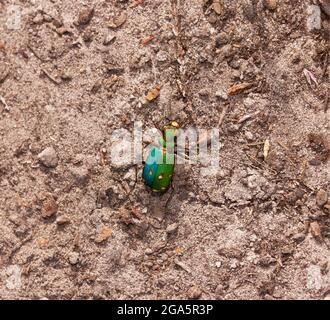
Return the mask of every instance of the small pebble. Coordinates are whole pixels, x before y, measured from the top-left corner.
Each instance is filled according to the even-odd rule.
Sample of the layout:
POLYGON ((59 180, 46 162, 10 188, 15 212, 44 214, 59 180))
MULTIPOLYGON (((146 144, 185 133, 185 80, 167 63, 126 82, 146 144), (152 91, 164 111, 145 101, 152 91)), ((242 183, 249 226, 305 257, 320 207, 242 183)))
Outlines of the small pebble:
POLYGON ((39 13, 33 18, 32 22, 33 20, 33 23, 38 24, 42 24, 44 20, 44 18, 42 14, 40 13, 39 13))
POLYGON ((253 141, 254 140, 254 136, 251 132, 247 131, 246 130, 245 135, 246 139, 250 141, 253 141))
POLYGON ((67 33, 71 33, 70 32, 66 27, 63 26, 56 29, 57 34, 61 36, 67 33))
POLYGON ((69 218, 65 216, 60 216, 56 219, 56 223, 59 225, 63 225, 66 224, 70 222, 69 218))
POLYGON ((56 28, 59 28, 63 26, 63 21, 61 19, 55 18, 54 17, 53 24, 56 28))
POLYGON ((215 264, 217 268, 220 268, 222 264, 221 261, 217 261, 215 264))
POLYGON ((328 203, 324 205, 324 209, 328 211, 330 214, 330 202, 328 202, 328 203))
POLYGON ((198 287, 196 286, 191 287, 187 292, 187 295, 188 299, 195 300, 200 298, 202 294, 202 290, 198 287))
POLYGON ((276 9, 277 7, 277 0, 264 0, 264 5, 268 10, 272 10, 272 11, 276 9))
POLYGON ((226 33, 221 33, 216 37, 215 42, 216 48, 220 48, 228 43, 228 37, 226 33))
POLYGON ((321 231, 319 223, 316 221, 314 221, 310 223, 310 228, 311 234, 312 234, 314 238, 319 239, 321 236, 321 231))
POLYGON ((79 13, 78 20, 78 24, 81 25, 87 25, 91 20, 94 14, 94 9, 92 8, 93 9, 87 8, 89 9, 85 9, 79 13))
POLYGON ((217 295, 217 299, 218 298, 222 295, 224 290, 225 290, 225 287, 221 284, 217 285, 217 286, 215 290, 215 294, 217 295))
POLYGON ((135 180, 135 171, 136 170, 132 169, 130 170, 124 175, 123 179, 126 180, 133 180, 131 181, 135 180))
POLYGON ((82 37, 84 41, 84 42, 88 43, 92 41, 93 39, 93 34, 91 30, 87 30, 83 33, 82 37))
POLYGON ((48 147, 45 149, 40 153, 39 153, 37 157, 42 164, 47 167, 52 168, 56 167, 58 164, 58 158, 55 149, 52 147, 48 147))
POLYGON ((230 123, 227 128, 229 132, 234 133, 238 132, 240 128, 240 125, 236 124, 230 123))
POLYGON ((54 215, 57 211, 58 210, 58 206, 55 200, 51 197, 47 199, 43 202, 43 204, 41 210, 41 214, 44 219, 49 218, 54 215))
POLYGON ((44 21, 47 22, 51 22, 53 19, 50 15, 46 14, 44 14, 43 17, 44 21))
POLYGON ((104 45, 108 45, 112 43, 116 38, 116 36, 111 34, 107 34, 104 39, 103 43, 104 45))
POLYGON ((72 80, 73 76, 71 73, 66 70, 64 70, 62 71, 60 76, 62 80, 68 81, 72 80))
POLYGON ((90 177, 89 170, 85 167, 81 166, 83 167, 72 168, 71 171, 71 172, 73 176, 75 185, 80 186, 85 186, 87 183, 90 177))
POLYGON ((154 251, 150 248, 148 248, 145 250, 145 254, 147 255, 151 255, 153 252, 154 251))
POLYGON ((148 208, 146 207, 142 209, 141 212, 141 213, 146 214, 147 214, 148 210, 148 208))
POLYGON ((199 91, 199 95, 202 96, 206 97, 210 94, 209 93, 207 88, 203 88, 199 91))
POLYGON ((235 260, 233 260, 230 265, 231 270, 232 269, 236 269, 238 266, 238 262, 235 260))
POLYGON ((319 207, 323 207, 327 202, 328 200, 328 196, 326 191, 322 189, 321 189, 317 192, 316 197, 316 203, 319 207))
POLYGON ((295 241, 298 242, 300 242, 304 240, 306 236, 305 233, 298 233, 296 234, 291 238, 295 241))
POLYGON ((224 178, 228 176, 229 174, 230 176, 230 171, 226 169, 219 169, 217 175, 217 177, 222 178, 224 178))
POLYGON ((11 214, 8 218, 8 220, 17 226, 20 225, 21 221, 20 217, 16 214, 11 214))
POLYGON ((164 62, 168 60, 168 55, 166 51, 161 51, 161 50, 157 53, 156 58, 158 62, 164 62))
POLYGON ((178 228, 178 224, 176 223, 174 223, 170 225, 166 228, 166 232, 170 234, 175 232, 178 228))
POLYGON ((101 243, 105 241, 111 236, 113 232, 111 228, 106 226, 102 226, 98 234, 95 239, 96 244, 97 243, 101 243))
POLYGON ((70 253, 68 258, 71 265, 76 265, 79 261, 79 253, 77 252, 72 252, 70 253))
POLYGON ((223 14, 224 13, 224 9, 220 1, 220 0, 216 1, 213 1, 213 10, 219 15, 223 14))
POLYGON ((233 49, 232 45, 231 44, 227 44, 223 46, 220 50, 221 54, 226 58, 230 57, 232 55, 233 49))
POLYGON ((228 96, 227 92, 223 89, 220 89, 216 91, 215 96, 223 100, 228 100, 228 96))

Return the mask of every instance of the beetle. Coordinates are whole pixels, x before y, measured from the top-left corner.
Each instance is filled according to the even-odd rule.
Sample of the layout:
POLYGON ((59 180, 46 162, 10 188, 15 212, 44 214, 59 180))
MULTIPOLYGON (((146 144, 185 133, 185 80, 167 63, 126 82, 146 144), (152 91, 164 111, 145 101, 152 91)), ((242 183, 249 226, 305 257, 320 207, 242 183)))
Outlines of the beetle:
POLYGON ((152 192, 158 192, 162 193, 166 192, 171 185, 175 164, 175 157, 176 139, 179 127, 179 124, 175 121, 171 121, 162 128, 162 136, 159 141, 159 144, 151 149, 147 158, 144 166, 142 175, 145 185, 151 188, 152 192))

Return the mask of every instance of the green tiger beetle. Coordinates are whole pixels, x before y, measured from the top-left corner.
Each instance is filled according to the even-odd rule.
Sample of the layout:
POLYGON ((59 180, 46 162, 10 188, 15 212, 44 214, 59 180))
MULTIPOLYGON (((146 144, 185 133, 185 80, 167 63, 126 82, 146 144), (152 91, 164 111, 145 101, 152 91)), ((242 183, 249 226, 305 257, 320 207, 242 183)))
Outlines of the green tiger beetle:
MULTIPOLYGON (((172 180, 174 172, 176 156, 177 157, 190 161, 192 158, 186 154, 187 150, 185 147, 179 146, 177 144, 177 139, 180 134, 180 127, 177 121, 171 121, 161 129, 162 135, 158 143, 152 147, 145 162, 142 175, 145 185, 149 187, 154 193, 165 193, 171 185, 173 188, 172 180)), ((207 134, 204 134, 196 141, 195 146, 199 146, 201 143, 209 141, 207 134)))
POLYGON ((145 163, 142 176, 145 184, 150 187, 153 192, 158 192, 162 193, 166 192, 171 185, 174 171, 175 163, 175 156, 174 152, 176 147, 176 139, 179 127, 179 124, 175 121, 171 121, 162 128, 162 136, 159 140, 159 144, 151 149, 145 163))

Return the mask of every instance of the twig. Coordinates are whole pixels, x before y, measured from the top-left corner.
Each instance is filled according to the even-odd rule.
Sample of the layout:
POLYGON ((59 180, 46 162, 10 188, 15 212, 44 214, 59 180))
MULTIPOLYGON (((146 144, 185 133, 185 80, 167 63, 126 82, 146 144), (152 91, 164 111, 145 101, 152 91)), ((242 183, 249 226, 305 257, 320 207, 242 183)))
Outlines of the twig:
POLYGON ((220 128, 227 113, 229 106, 227 105, 225 105, 219 119, 218 126, 218 128, 220 128))
POLYGON ((53 82, 58 85, 62 83, 56 79, 51 75, 43 68, 41 68, 41 71, 53 82))
MULTIPOLYGON (((248 158, 251 161, 253 161, 262 167, 264 167, 264 169, 268 169, 272 174, 276 175, 278 173, 273 169, 271 168, 265 163, 260 162, 260 161, 244 152, 244 153, 248 158)), ((262 169, 260 168, 256 167, 259 169, 262 169)))
POLYGON ((264 145, 264 142, 256 142, 254 143, 247 143, 243 145, 243 147, 254 146, 264 145))
POLYGON ((286 150, 287 155, 290 162, 294 167, 296 166, 296 162, 295 159, 292 158, 289 153, 290 153, 290 149, 282 143, 278 141, 277 143, 285 150, 286 150))
POLYGON ((299 176, 298 180, 302 181, 304 180, 307 167, 307 160, 304 160, 303 164, 302 165, 302 170, 300 174, 300 178, 299 176))
POLYGON ((180 261, 176 258, 174 261, 174 263, 185 271, 189 274, 193 273, 192 272, 191 270, 187 265, 180 261))
POLYGON ((245 115, 238 120, 237 123, 240 124, 256 116, 261 112, 259 111, 249 114, 245 115))
POLYGON ((0 101, 4 106, 5 111, 9 111, 10 109, 4 98, 5 97, 0 96, 0 101))
POLYGON ((324 78, 326 76, 327 70, 329 59, 329 53, 327 50, 324 64, 323 72, 322 73, 322 78, 324 78))
POLYGON ((327 111, 329 108, 329 92, 327 89, 327 91, 324 104, 324 112, 328 112, 327 111))
POLYGON ((30 44, 27 44, 27 46, 30 50, 36 57, 37 58, 43 62, 46 62, 50 60, 43 58, 42 58, 30 44))

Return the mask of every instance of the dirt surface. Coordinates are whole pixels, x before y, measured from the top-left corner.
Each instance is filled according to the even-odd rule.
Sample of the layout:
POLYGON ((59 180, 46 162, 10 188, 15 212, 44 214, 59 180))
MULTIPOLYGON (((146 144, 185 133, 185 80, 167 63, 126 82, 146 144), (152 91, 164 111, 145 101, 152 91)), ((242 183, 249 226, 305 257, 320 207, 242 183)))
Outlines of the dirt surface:
POLYGON ((287 0, 222 0, 216 1, 198 0, 84 1, 62 0, 0 0, 0 299, 11 299, 330 299, 330 201, 329 131, 330 127, 329 88, 329 1, 287 0), (165 205, 170 193, 160 196, 150 194, 141 180, 141 165, 136 182, 136 166, 115 166, 109 159, 112 147, 110 135, 117 128, 133 129, 134 121, 142 121, 145 128, 153 127, 155 123, 165 124, 165 117, 174 118, 185 126, 217 127, 221 115, 225 115, 220 130, 221 142, 220 171, 214 176, 200 176, 200 165, 177 166, 174 179, 175 191, 166 209, 165 205), (142 98, 157 85, 161 86, 159 97, 146 105, 142 98), (21 19, 16 21, 12 16, 18 9, 21 19))

